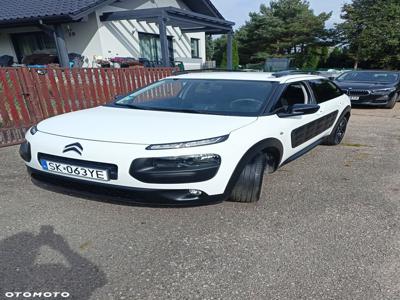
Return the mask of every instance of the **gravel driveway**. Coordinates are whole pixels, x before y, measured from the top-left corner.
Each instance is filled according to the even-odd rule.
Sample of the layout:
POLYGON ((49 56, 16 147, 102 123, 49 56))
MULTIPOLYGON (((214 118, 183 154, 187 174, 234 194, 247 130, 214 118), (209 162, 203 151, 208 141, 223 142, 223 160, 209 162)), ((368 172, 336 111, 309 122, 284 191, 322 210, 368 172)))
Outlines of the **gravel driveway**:
POLYGON ((257 204, 237 204, 228 202, 216 205, 191 208, 157 208, 132 206, 80 198, 43 189, 32 184, 18 155, 18 147, 0 148, 0 300, 16 292, 66 292, 71 296, 63 299, 343 299, 400 299, 400 102, 394 110, 364 108, 354 109, 348 133, 343 144, 337 147, 319 147, 265 179, 262 200, 257 204))

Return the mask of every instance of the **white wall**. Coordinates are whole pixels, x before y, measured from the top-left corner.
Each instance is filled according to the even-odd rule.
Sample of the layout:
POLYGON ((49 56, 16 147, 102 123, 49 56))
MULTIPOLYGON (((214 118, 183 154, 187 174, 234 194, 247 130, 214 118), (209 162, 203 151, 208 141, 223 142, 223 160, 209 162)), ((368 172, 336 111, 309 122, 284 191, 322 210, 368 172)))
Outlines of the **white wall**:
POLYGON ((100 35, 98 30, 99 26, 99 22, 97 17, 95 13, 94 13, 90 15, 89 14, 87 22, 73 23, 63 26, 66 43, 68 52, 70 53, 74 52, 83 55, 85 58, 85 62, 84 66, 88 67, 92 66, 93 57, 96 56, 102 55, 103 51, 100 35))

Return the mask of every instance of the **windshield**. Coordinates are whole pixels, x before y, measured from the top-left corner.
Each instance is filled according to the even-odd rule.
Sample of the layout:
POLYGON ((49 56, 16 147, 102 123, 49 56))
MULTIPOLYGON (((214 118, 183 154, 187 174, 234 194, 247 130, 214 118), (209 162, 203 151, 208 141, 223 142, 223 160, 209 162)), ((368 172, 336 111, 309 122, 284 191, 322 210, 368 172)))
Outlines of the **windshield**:
POLYGON ((257 81, 223 80, 182 79, 167 79, 155 83, 122 98, 115 102, 115 105, 125 106, 136 109, 155 110, 196 113, 245 116, 255 116, 261 114, 262 110, 269 98, 275 85, 275 82, 257 81))
POLYGON ((369 82, 390 83, 395 83, 398 79, 398 74, 387 72, 349 72, 342 75, 337 78, 338 81, 343 81, 364 82, 369 82))

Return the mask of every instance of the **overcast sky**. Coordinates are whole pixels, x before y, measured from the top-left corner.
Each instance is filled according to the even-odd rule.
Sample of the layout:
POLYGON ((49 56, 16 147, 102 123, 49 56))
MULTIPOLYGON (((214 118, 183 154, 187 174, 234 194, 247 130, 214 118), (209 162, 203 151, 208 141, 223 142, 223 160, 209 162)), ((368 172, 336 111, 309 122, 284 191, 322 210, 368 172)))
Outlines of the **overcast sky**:
MULTIPOLYGON (((234 21, 236 24, 236 28, 237 28, 244 24, 249 18, 249 13, 252 12, 259 11, 259 8, 262 3, 269 3, 269 0, 212 0, 213 3, 227 20, 234 21)), ((342 5, 347 2, 350 2, 350 0, 309 0, 312 9, 318 14, 322 12, 328 12, 332 11, 333 15, 331 19, 327 22, 327 27, 332 27, 334 23, 340 22, 340 14, 342 5)))

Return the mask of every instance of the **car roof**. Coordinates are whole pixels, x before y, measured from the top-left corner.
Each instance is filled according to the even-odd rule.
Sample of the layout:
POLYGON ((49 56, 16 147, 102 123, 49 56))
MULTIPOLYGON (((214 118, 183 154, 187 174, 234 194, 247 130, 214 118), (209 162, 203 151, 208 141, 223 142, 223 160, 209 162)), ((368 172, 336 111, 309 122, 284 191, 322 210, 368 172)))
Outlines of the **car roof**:
POLYGON ((198 79, 221 80, 237 80, 260 81, 266 81, 271 82, 286 83, 296 81, 308 80, 323 79, 327 79, 324 77, 316 75, 298 74, 290 74, 282 76, 274 76, 274 73, 258 72, 194 72, 192 73, 188 72, 188 73, 167 77, 170 79, 198 79))
POLYGON ((367 73, 390 73, 399 74, 400 72, 400 71, 392 70, 349 70, 345 72, 358 72, 362 73, 360 72, 367 73))

